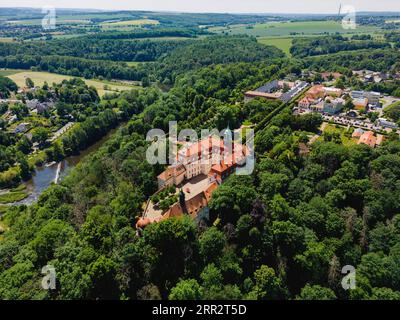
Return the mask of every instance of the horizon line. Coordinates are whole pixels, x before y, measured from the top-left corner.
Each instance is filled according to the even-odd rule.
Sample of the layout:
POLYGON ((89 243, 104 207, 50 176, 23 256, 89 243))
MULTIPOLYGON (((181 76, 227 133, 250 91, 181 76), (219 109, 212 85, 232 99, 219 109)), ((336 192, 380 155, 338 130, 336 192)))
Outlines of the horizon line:
MULTIPOLYGON (((212 11, 190 11, 168 10, 155 10, 133 9, 114 9, 92 8, 65 7, 64 7, 54 7, 55 9, 62 10, 86 10, 84 11, 95 10, 101 12, 141 12, 164 13, 199 14, 219 14, 242 15, 337 15, 337 12, 307 12, 260 12, 259 13, 253 12, 227 12, 218 11, 220 12, 212 11)), ((39 10, 43 8, 43 6, 31 6, 27 7, 23 6, 4 6, 0 5, 0 8, 15 9, 37 9, 39 10)), ((393 11, 389 10, 377 11, 359 10, 358 13, 382 13, 399 14, 400 16, 400 11, 393 11)))

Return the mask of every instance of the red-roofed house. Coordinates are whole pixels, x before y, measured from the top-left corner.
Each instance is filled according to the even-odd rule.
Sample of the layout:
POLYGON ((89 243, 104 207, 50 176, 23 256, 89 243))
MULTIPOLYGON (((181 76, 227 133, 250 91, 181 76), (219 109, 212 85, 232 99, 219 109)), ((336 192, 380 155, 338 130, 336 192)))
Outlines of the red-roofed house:
POLYGON ((373 148, 376 146, 377 139, 374 135, 374 132, 370 131, 366 131, 368 132, 363 133, 360 138, 358 142, 358 144, 365 144, 373 148))

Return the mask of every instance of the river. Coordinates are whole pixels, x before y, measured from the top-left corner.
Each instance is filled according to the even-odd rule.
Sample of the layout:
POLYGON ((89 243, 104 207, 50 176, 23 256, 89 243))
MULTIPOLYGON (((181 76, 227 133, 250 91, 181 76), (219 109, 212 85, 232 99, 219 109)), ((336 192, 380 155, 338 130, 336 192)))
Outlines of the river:
POLYGON ((22 200, 9 205, 20 205, 22 204, 29 205, 37 201, 42 192, 48 188, 54 182, 57 175, 58 175, 58 182, 64 178, 70 171, 73 168, 86 156, 99 149, 119 127, 113 129, 101 139, 83 151, 81 151, 79 155, 69 156, 59 163, 55 163, 48 166, 37 167, 30 180, 23 183, 26 185, 26 191, 29 192, 29 196, 22 200))

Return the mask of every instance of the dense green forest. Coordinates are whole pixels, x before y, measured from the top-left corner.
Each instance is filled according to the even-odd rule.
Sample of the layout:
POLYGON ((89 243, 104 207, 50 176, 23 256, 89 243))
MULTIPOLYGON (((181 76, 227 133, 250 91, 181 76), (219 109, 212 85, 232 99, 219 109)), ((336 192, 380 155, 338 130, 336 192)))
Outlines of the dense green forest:
MULTIPOLYGON (((159 27, 144 27, 129 31, 99 31, 95 24, 113 19, 104 13, 92 13, 91 27, 64 25, 62 31, 84 34, 80 37, 55 39, 45 33, 46 40, 0 42, 0 68, 29 69, 87 78, 117 79, 141 81, 142 88, 129 91, 108 93, 101 98, 97 91, 78 78, 34 87, 23 97, 44 102, 55 101, 53 110, 43 116, 57 130, 72 121, 74 126, 52 145, 43 138, 39 147, 48 162, 60 160, 84 150, 120 124, 120 128, 96 151, 87 156, 57 184, 52 184, 33 205, 10 206, 0 211, 0 299, 170 299, 347 300, 370 299, 400 300, 400 139, 394 131, 386 135, 386 140, 377 148, 354 144, 345 145, 335 134, 319 132, 324 118, 319 114, 293 115, 294 104, 260 99, 244 102, 244 93, 273 80, 293 78, 300 79, 304 70, 318 75, 308 81, 320 81, 320 73, 326 71, 342 73, 335 85, 354 89, 379 91, 386 94, 400 96, 399 79, 378 83, 364 83, 351 71, 365 69, 393 73, 400 70, 400 53, 396 46, 397 32, 386 33, 385 41, 377 41, 368 35, 358 35, 347 38, 336 35, 294 39, 290 58, 276 47, 262 44, 254 37, 243 35, 211 35, 207 27, 284 20, 275 16, 208 14, 179 14, 114 12, 122 21, 141 18, 158 19, 159 27), (188 216, 173 218, 149 225, 140 233, 135 226, 146 202, 158 188, 157 177, 166 167, 162 165, 150 165, 146 160, 146 133, 153 128, 168 130, 169 121, 177 121, 179 128, 210 129, 238 128, 245 124, 255 125, 256 167, 250 176, 231 175, 213 194, 209 206, 209 219, 196 222, 188 216), (55 290, 43 290, 40 285, 44 265, 55 266, 57 283, 55 290), (341 268, 349 264, 356 268, 356 290, 343 290, 341 268), (319 139, 303 150, 309 139, 318 135, 319 139), (142 62, 134 66, 126 62, 142 62)), ((3 130, 4 123, 0 123, 0 187, 14 187, 30 177, 33 169, 28 161, 33 145, 25 135, 3 130)), ((0 116, 8 111, 20 121, 29 113, 24 103, 7 104, 0 104, 0 116)), ((17 36, 44 37, 35 27, 22 25, 11 30, 2 25, 0 32, 16 32, 17 36)), ((0 98, 13 96, 18 86, 7 78, 0 77, 0 98)), ((399 105, 393 104, 384 115, 396 121, 400 120, 399 105)), ((382 25, 383 19, 364 17, 362 23, 382 25)), ((38 17, 37 10, 28 11, 22 19, 38 17)))
POLYGON ((338 35, 337 36, 309 38, 301 38, 293 40, 293 44, 290 50, 291 54, 296 57, 302 57, 335 53, 341 51, 347 51, 365 49, 382 49, 392 47, 389 43, 382 41, 374 41, 368 38, 360 36, 355 36, 351 39, 338 35))
POLYGON ((147 226, 142 237, 136 237, 134 226, 135 218, 140 215, 143 201, 156 190, 156 176, 163 168, 149 165, 144 159, 147 146, 145 135, 149 128, 166 126, 165 119, 184 121, 185 125, 195 125, 224 128, 227 119, 235 126, 245 119, 261 119, 277 107, 273 102, 255 100, 247 104, 232 104, 243 90, 288 72, 297 66, 286 60, 256 63, 234 63, 203 68, 180 75, 168 94, 154 96, 152 88, 130 97, 129 105, 143 105, 143 112, 135 116, 98 151, 76 168, 61 184, 50 187, 34 206, 9 208, 4 220, 10 227, 0 242, 0 297, 8 299, 75 299, 79 298, 146 299, 331 299, 400 299, 398 259, 400 192, 399 184, 400 146, 398 138, 375 150, 363 146, 345 147, 340 143, 319 141, 308 156, 299 156, 298 149, 305 132, 317 132, 321 117, 314 115, 302 117, 293 116, 288 106, 256 134, 257 168, 252 176, 233 176, 214 193, 210 206, 211 220, 197 225, 189 218, 173 219, 147 226), (41 280, 40 268, 47 263, 53 264, 57 271, 57 289, 53 291, 40 290, 37 284, 41 280), (357 290, 345 291, 340 287, 340 268, 347 263, 357 267, 357 290), (218 216, 219 224, 212 226, 218 216))
POLYGON ((175 75, 192 69, 214 64, 245 61, 252 62, 259 61, 266 58, 277 58, 283 56, 282 52, 277 48, 260 44, 253 38, 245 36, 230 37, 224 36, 217 36, 206 39, 193 41, 151 41, 139 40, 135 41, 95 40, 90 40, 78 38, 73 40, 66 40, 62 46, 58 41, 53 41, 41 43, 17 44, 0 43, 0 67, 4 68, 27 69, 32 69, 88 78, 101 77, 113 79, 141 80, 145 77, 161 81, 173 82, 175 75), (140 65, 134 68, 130 67, 124 62, 114 62, 127 59, 129 61, 147 61, 155 59, 154 63, 140 65))
POLYGON ((364 69, 383 72, 400 70, 400 66, 399 62, 400 54, 399 50, 389 49, 378 49, 374 50, 360 50, 352 52, 342 52, 316 57, 308 57, 304 59, 304 61, 306 67, 318 70, 341 70, 341 68, 346 68, 349 70, 360 70, 364 69))

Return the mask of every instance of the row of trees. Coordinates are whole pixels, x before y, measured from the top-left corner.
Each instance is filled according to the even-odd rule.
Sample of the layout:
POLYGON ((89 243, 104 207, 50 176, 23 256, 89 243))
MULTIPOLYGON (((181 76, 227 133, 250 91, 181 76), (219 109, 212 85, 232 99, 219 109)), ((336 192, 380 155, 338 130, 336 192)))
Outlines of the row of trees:
POLYGON ((380 49, 391 48, 391 46, 388 42, 380 41, 375 41, 371 39, 367 39, 358 37, 350 39, 339 35, 332 36, 305 38, 294 38, 290 51, 293 56, 301 58, 303 57, 334 53, 344 51, 367 49, 380 49))
POLYGON ((7 98, 10 96, 10 92, 16 92, 18 88, 16 84, 10 79, 6 77, 0 76, 0 98, 7 98))

